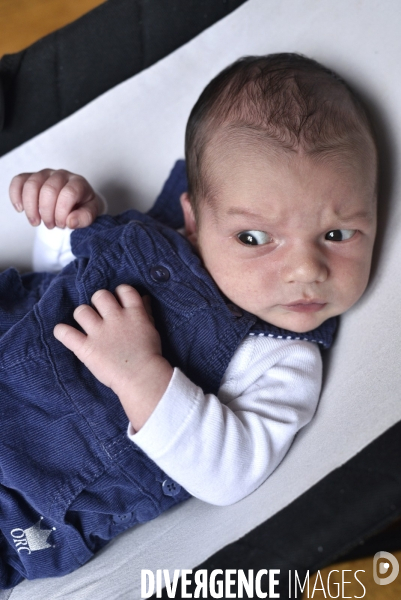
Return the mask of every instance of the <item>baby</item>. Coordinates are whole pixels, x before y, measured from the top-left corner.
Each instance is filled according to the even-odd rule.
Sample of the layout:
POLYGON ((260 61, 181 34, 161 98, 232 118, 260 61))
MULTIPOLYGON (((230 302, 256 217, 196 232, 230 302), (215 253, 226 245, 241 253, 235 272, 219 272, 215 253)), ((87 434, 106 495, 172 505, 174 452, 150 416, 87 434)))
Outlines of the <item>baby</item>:
POLYGON ((186 131, 187 192, 185 187, 182 161, 177 163, 157 203, 147 216, 132 210, 118 217, 100 216, 103 203, 85 179, 64 171, 47 170, 15 177, 9 192, 16 210, 24 210, 32 224, 76 228, 71 237, 72 259, 59 274, 35 273, 20 277, 12 268, 0 276, 2 304, 0 308, 3 430, 0 440, 1 466, 1 587, 11 587, 22 579, 66 574, 79 566, 120 531, 153 518, 190 495, 218 505, 234 503, 254 491, 284 458, 298 430, 310 421, 316 408, 321 386, 320 346, 329 348, 337 317, 359 300, 367 285, 376 230, 377 150, 366 110, 342 80, 316 62, 295 54, 242 58, 219 74, 206 88, 191 112, 186 131), (185 236, 177 231, 183 221, 185 236))

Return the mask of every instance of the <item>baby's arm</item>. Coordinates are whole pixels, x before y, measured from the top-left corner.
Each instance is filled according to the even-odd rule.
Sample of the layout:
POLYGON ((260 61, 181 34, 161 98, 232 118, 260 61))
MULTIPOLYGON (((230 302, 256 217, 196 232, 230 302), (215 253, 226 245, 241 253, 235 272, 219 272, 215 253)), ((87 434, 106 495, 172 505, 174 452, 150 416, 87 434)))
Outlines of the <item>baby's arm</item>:
POLYGON ((130 431, 130 438, 168 474, 197 498, 216 505, 227 505, 238 501, 250 494, 268 478, 287 453, 297 432, 311 420, 316 409, 321 387, 321 357, 317 345, 306 342, 265 337, 247 337, 240 346, 227 369, 217 396, 204 393, 176 368, 166 392, 152 414, 139 432, 130 431))
POLYGON ((86 333, 82 333, 73 327, 63 324, 57 325, 54 330, 55 337, 76 355, 101 382, 112 389, 119 398, 130 421, 137 432, 141 428, 155 408, 166 390, 172 375, 173 370, 167 360, 162 357, 160 337, 154 326, 148 298, 143 299, 135 289, 127 285, 121 285, 116 288, 116 297, 106 290, 98 290, 91 299, 96 310, 86 305, 79 306, 74 312, 74 318, 86 333))
POLYGON ((62 229, 66 227, 73 229, 87 227, 94 221, 96 217, 104 211, 104 201, 83 177, 64 170, 44 169, 38 172, 19 174, 12 179, 9 190, 11 201, 18 213, 24 211, 31 225, 38 226, 42 221, 48 229, 52 229, 56 226, 62 229))

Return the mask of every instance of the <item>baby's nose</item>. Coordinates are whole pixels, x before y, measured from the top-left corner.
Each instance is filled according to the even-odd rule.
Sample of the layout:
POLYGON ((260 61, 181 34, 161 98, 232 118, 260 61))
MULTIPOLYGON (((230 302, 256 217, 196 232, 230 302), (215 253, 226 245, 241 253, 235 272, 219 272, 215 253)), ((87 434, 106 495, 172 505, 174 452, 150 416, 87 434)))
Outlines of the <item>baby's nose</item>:
POLYGON ((316 246, 312 246, 294 247, 288 252, 284 262, 283 275, 286 282, 312 283, 319 282, 324 282, 327 278, 328 270, 324 255, 316 246))

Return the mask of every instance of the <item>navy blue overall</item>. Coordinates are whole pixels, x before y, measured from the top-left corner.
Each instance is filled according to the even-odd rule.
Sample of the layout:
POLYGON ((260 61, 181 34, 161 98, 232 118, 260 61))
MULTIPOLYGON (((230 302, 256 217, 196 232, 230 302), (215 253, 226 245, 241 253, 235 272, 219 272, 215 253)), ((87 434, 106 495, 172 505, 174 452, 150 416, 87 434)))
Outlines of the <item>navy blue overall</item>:
MULTIPOLYGON (((34 273, 20 276, 13 268, 0 274, 0 558, 0 588, 12 587, 23 579, 65 575, 79 567, 112 538, 125 529, 157 517, 161 513, 190 496, 127 438, 127 418, 114 392, 96 380, 81 362, 54 338, 52 331, 58 322, 75 324, 71 314, 79 304, 89 303, 93 293, 100 288, 114 289, 118 284, 127 283, 151 295, 156 326, 162 338, 163 353, 173 366, 177 366, 206 392, 216 393, 228 364, 240 341, 250 333, 295 338, 301 335, 272 327, 229 303, 220 293, 186 239, 174 230, 183 224, 178 199, 186 184, 184 162, 180 161, 176 166, 150 214, 145 215, 133 210, 118 217, 102 216, 91 227, 72 233, 72 249, 77 258, 58 274, 34 273)), ((328 348, 335 326, 334 318, 316 330, 300 336, 328 348)))

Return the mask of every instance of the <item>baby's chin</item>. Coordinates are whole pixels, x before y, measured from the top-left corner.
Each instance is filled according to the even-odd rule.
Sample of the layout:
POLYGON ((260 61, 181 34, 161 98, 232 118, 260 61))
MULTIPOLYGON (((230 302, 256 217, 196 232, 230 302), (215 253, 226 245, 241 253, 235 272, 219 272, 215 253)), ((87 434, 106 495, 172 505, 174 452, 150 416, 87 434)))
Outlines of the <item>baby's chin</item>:
POLYGON ((321 325, 328 319, 334 315, 330 311, 326 311, 324 307, 320 311, 314 312, 290 312, 279 315, 266 315, 266 317, 258 316, 263 320, 279 328, 302 334, 313 330, 317 328, 321 325))

